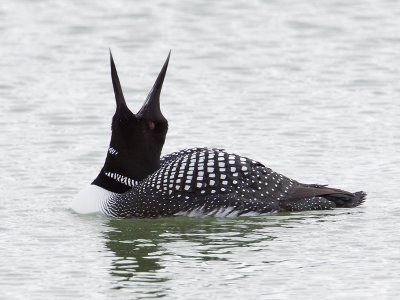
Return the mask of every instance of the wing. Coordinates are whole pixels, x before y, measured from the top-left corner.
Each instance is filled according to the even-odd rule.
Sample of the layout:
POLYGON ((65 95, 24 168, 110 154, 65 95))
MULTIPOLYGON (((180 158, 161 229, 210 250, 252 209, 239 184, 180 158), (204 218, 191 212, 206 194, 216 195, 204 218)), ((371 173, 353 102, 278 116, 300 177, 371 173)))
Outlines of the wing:
POLYGON ((170 154, 163 158, 162 166, 141 183, 125 194, 119 195, 112 206, 118 208, 111 214, 126 217, 149 217, 193 212, 195 210, 200 210, 207 214, 222 209, 240 213, 257 212, 261 213, 279 210, 279 200, 287 195, 298 183, 271 170, 260 163, 238 155, 228 153, 220 149, 194 148, 170 154))

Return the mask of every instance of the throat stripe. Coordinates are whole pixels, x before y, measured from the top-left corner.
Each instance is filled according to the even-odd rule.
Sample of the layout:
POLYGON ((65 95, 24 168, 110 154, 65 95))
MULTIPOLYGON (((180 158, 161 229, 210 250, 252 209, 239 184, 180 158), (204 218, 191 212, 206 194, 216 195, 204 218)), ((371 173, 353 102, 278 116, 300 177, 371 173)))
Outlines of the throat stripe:
POLYGON ((116 173, 110 172, 105 172, 104 174, 108 177, 117 181, 127 186, 132 187, 138 184, 139 182, 127 177, 116 173))

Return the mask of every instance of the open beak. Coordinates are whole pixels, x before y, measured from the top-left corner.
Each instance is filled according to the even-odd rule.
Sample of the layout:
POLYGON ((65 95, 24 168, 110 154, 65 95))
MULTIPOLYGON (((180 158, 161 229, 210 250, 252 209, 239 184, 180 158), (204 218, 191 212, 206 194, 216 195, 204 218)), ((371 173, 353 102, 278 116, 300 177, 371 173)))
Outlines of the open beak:
POLYGON ((138 117, 142 117, 154 121, 162 121, 166 120, 162 114, 160 108, 160 95, 164 80, 168 66, 171 51, 170 51, 166 60, 155 82, 142 107, 137 114, 138 117))

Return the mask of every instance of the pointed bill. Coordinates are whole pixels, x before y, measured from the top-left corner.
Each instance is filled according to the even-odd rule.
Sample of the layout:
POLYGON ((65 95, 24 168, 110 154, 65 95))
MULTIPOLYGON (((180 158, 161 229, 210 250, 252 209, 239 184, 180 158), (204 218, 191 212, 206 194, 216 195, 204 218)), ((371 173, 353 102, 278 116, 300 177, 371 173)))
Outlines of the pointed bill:
POLYGON ((117 109, 119 109, 123 107, 127 107, 119 79, 115 65, 112 54, 110 49, 110 58, 111 74, 114 91, 116 101, 117 109))
POLYGON ((162 114, 160 108, 160 95, 164 80, 168 66, 171 51, 170 51, 166 60, 153 86, 150 92, 147 97, 145 102, 140 110, 136 115, 150 119, 154 121, 161 121, 166 120, 162 114))

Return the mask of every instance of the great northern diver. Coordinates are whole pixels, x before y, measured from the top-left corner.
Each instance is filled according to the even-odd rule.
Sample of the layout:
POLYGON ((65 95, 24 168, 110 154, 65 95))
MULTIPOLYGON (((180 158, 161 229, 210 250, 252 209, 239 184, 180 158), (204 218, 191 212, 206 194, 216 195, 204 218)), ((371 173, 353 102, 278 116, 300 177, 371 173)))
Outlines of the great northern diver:
MULTIPOLYGON (((167 129, 167 120, 162 116, 159 106, 159 96, 168 63, 169 56, 145 104, 154 108, 144 120, 144 125, 140 122, 132 122, 132 118, 137 119, 142 118, 141 111, 135 116, 129 112, 129 118, 124 116, 123 121, 130 124, 122 136, 117 133, 120 129, 115 123, 120 119, 114 115, 111 142, 105 165, 97 178, 92 184, 101 190, 96 201, 100 211, 109 216, 128 218, 137 217, 153 217, 179 215, 208 215, 225 216, 254 215, 275 212, 331 209, 337 207, 351 208, 357 206, 364 202, 367 194, 361 191, 354 193, 317 184, 303 184, 277 173, 260 163, 248 158, 227 152, 222 149, 198 148, 187 149, 170 154, 158 160, 164 142, 167 129), (121 146, 126 138, 131 142, 125 149, 135 149, 123 154, 121 146), (120 137, 117 144, 112 137, 117 135, 120 137), (110 163, 117 160, 117 169, 110 163), (159 127, 159 132, 153 132, 159 127), (147 156, 148 151, 153 155, 147 156)), ((117 103, 117 114, 119 109, 118 105, 123 97, 115 67, 111 57, 112 76, 117 103)), ((123 100, 124 113, 128 111, 123 100)))

